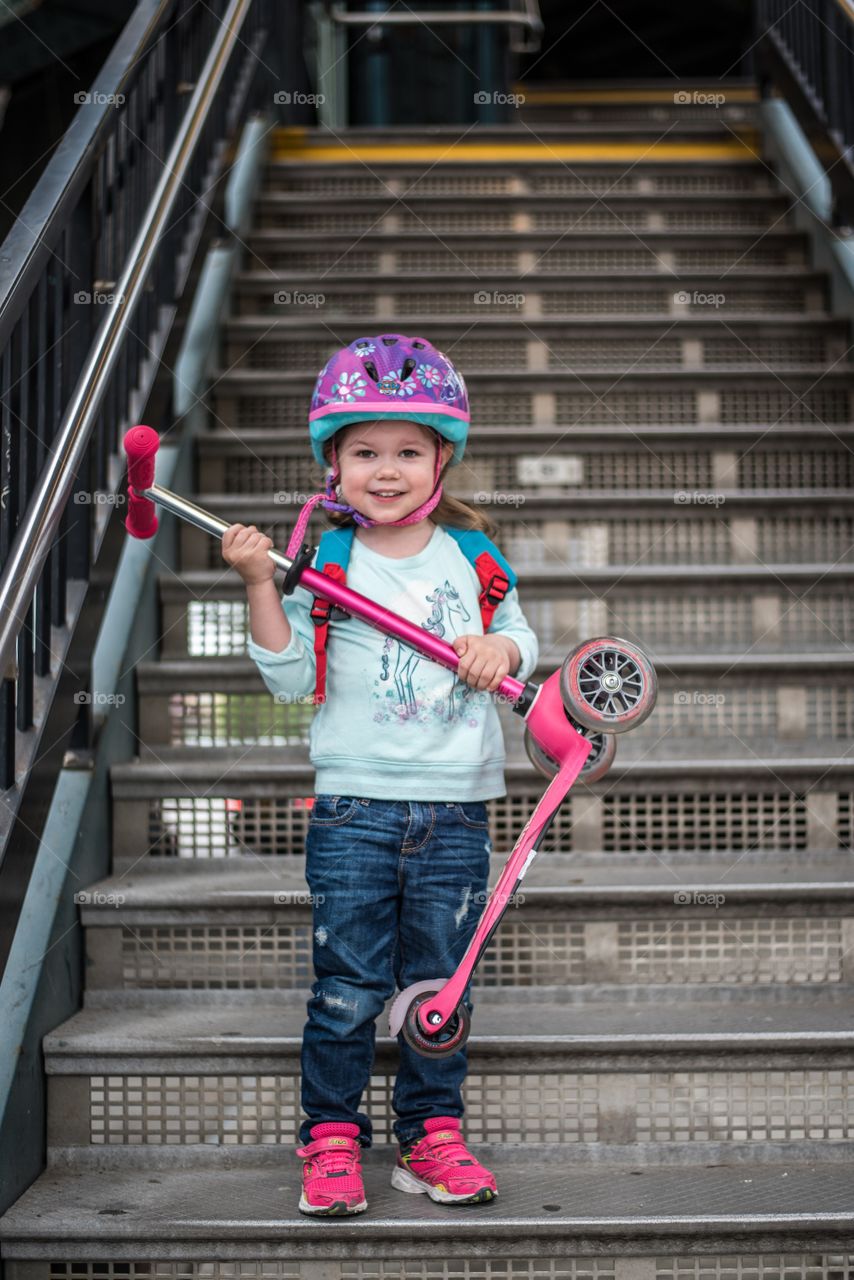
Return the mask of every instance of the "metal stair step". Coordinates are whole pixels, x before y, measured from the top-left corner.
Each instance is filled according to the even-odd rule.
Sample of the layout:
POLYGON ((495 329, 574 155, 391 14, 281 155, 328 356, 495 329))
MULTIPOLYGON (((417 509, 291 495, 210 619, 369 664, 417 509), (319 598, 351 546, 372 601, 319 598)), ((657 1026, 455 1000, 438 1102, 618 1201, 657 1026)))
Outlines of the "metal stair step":
MULTIPOLYGON (((696 851, 668 857, 666 872, 658 855, 640 865, 593 849, 576 856, 542 854, 532 865, 472 981, 475 990, 613 984, 624 988, 659 983, 676 992, 684 985, 839 988, 853 979, 854 918, 850 852, 810 856, 807 867, 784 848, 761 859, 748 847, 699 864, 696 851)), ((314 905, 304 879, 303 843, 294 843, 287 857, 251 848, 251 838, 215 855, 214 869, 204 848, 188 848, 175 857, 142 854, 129 866, 114 858, 114 875, 76 893, 87 938, 87 989, 276 989, 306 986, 311 982, 312 925, 314 905)), ((489 884, 495 885, 504 861, 493 854, 489 884)))
POLYGON ((729 193, 747 199, 759 194, 778 195, 780 189, 770 167, 757 159, 710 164, 703 159, 664 163, 651 157, 641 165, 628 166, 602 158, 568 167, 560 163, 516 161, 511 165, 484 159, 473 165, 458 160, 453 164, 435 164, 428 169, 405 162, 391 163, 373 162, 368 166, 349 163, 319 165, 273 160, 265 167, 263 189, 267 194, 279 190, 347 197, 362 197, 412 194, 417 188, 420 195, 485 197, 523 195, 559 195, 564 197, 597 195, 644 194, 713 198, 729 193))
POLYGON ((642 164, 687 167, 705 162, 711 168, 755 168, 761 141, 758 129, 748 123, 734 126, 696 119, 677 131, 676 122, 663 131, 660 122, 641 122, 639 129, 619 121, 604 124, 602 130, 582 123, 572 129, 564 123, 552 126, 547 137, 544 124, 535 132, 528 126, 479 126, 477 135, 471 127, 463 137, 452 127, 444 134, 425 135, 384 130, 372 137, 366 127, 341 133, 313 131, 312 135, 277 129, 270 155, 273 163, 285 171, 305 168, 350 170, 361 164, 376 172, 393 172, 413 166, 491 170, 500 173, 556 167, 642 164))
MULTIPOLYGON (((633 370, 615 383, 613 374, 598 370, 575 374, 568 370, 490 374, 474 373, 467 379, 474 421, 478 426, 515 424, 517 429, 530 425, 571 429, 576 423, 633 426, 654 421, 683 424, 685 429, 712 432, 717 424, 742 423, 772 427, 779 421, 846 425, 853 419, 851 373, 826 373, 817 387, 815 375, 791 374, 783 381, 774 372, 742 369, 728 371, 678 369, 665 374, 647 370, 633 370)), ((247 428, 303 428, 316 371, 284 372, 244 369, 216 373, 212 399, 214 421, 238 431, 247 428)))
MULTIPOLYGON (((757 857, 787 852, 813 855, 851 849, 854 829, 854 764, 845 754, 779 756, 764 762, 755 752, 709 762, 683 752, 676 758, 652 754, 634 761, 618 758, 604 781, 570 793, 559 810, 543 849, 571 853, 600 852, 650 860, 692 853, 711 859, 728 858, 733 850, 751 849, 757 857)), ((314 776, 301 747, 206 749, 195 759, 186 748, 163 748, 159 759, 143 758, 111 768, 113 808, 113 867, 124 869, 145 857, 220 858, 247 852, 278 857, 302 851, 307 827, 307 799, 314 795, 314 776)), ((506 769, 507 795, 488 802, 491 838, 496 852, 507 853, 542 793, 542 781, 529 765, 509 761, 506 769)))
MULTIPOLYGON (((737 745, 773 755, 781 744, 802 743, 807 750, 832 750, 835 743, 849 742, 854 732, 854 651, 842 649, 837 652, 781 655, 756 653, 739 656, 704 654, 685 655, 650 652, 658 671, 658 702, 654 716, 620 743, 620 754, 632 759, 650 750, 675 752, 677 742, 705 746, 710 765, 737 745)), ((313 708, 303 697, 292 701, 272 697, 252 660, 227 658, 165 663, 140 663, 137 667, 140 753, 159 754, 163 746, 207 749, 211 747, 307 744, 313 708)), ((509 756, 523 761, 522 721, 503 703, 497 704, 509 756)), ((563 659, 568 649, 561 634, 559 654, 541 633, 541 663, 532 678, 545 679, 563 659)))
MULTIPOLYGON (((692 425, 590 427, 582 425, 565 428, 529 425, 521 436, 518 428, 497 425, 472 429, 462 463, 449 469, 444 482, 448 492, 486 504, 523 505, 541 495, 572 497, 590 491, 660 490, 681 503, 717 503, 716 494, 741 490, 854 489, 854 423, 780 423, 770 428, 745 424, 719 424, 707 433, 692 425)), ((270 429, 245 427, 239 432, 219 427, 197 439, 197 488, 209 494, 268 496, 266 500, 291 505, 321 485, 321 470, 306 446, 305 428, 270 429)))
MULTIPOLYGON (((739 662, 747 652, 765 654, 771 667, 791 653, 803 660, 805 673, 812 669, 816 651, 835 661, 834 653, 846 662, 845 646, 854 642, 854 563, 743 565, 696 564, 649 567, 627 564, 605 568, 569 568, 564 564, 531 564, 529 555, 518 587, 521 605, 539 638, 542 664, 558 665, 570 649, 595 634, 616 634, 640 644, 654 656, 671 653, 678 643, 684 655, 718 653, 739 662)), ((162 633, 160 653, 164 660, 190 663, 186 670, 199 670, 198 663, 240 662, 246 648, 247 612, 245 589, 237 574, 210 569, 160 575, 158 582, 162 633)))
MULTIPOLYGON (((476 123, 473 127, 454 124, 426 124, 350 125, 339 127, 316 126, 278 127, 273 132, 273 154, 280 154, 292 148, 297 155, 301 149, 309 147, 341 157, 350 165, 358 162, 356 153, 361 146, 376 145, 391 153, 402 145, 414 148, 433 143, 444 143, 449 149, 446 164, 459 162, 455 157, 466 154, 466 144, 504 146, 510 148, 526 143, 535 146, 542 138, 552 144, 585 137, 661 136, 659 121, 645 119, 645 111, 640 111, 636 122, 634 116, 628 121, 594 118, 568 130, 563 122, 541 121, 536 134, 514 121, 507 123, 476 123)), ((722 123, 725 118, 718 110, 712 109, 699 116, 677 116, 681 128, 668 132, 667 138, 679 138, 682 132, 693 138, 750 137, 756 134, 755 128, 742 126, 734 131, 722 123)), ((550 150, 544 144, 540 149, 541 161, 549 161, 550 150)))
MULTIPOLYGON (((80 1259, 79 1280, 96 1280, 95 1264, 135 1262, 139 1258, 197 1263, 201 1259, 245 1261, 280 1280, 317 1276, 316 1259, 348 1263, 348 1274, 361 1280, 375 1275, 376 1259, 393 1259, 397 1276, 423 1278, 425 1248, 458 1267, 469 1260, 485 1278, 505 1275, 509 1258, 567 1270, 572 1277, 612 1278, 614 1261, 644 1256, 643 1277, 664 1280, 683 1254, 717 1270, 776 1252, 809 1252, 811 1267, 793 1273, 829 1279, 838 1274, 839 1258, 854 1242, 849 1170, 840 1152, 794 1154, 774 1143, 731 1154, 701 1143, 691 1160, 683 1148, 664 1154, 613 1147, 595 1151, 583 1143, 576 1147, 544 1146, 478 1147, 476 1156, 496 1173, 500 1197, 486 1205, 455 1206, 452 1212, 422 1196, 404 1198, 388 1184, 396 1150, 379 1145, 362 1154, 369 1212, 331 1224, 297 1214, 301 1162, 277 1149, 257 1153, 163 1151, 155 1175, 146 1153, 130 1153, 129 1160, 98 1154, 88 1166, 74 1149, 71 1168, 57 1160, 0 1220, 0 1239, 6 1261, 80 1259), (487 1261, 498 1250, 500 1262, 487 1261)), ((13 1272, 9 1280, 47 1280, 48 1272, 13 1272)), ((178 1280, 178 1269, 160 1274, 178 1280)))
MULTIPOLYGON (((302 765, 279 750, 259 748, 250 757, 234 748, 207 750, 198 760, 191 758, 184 749, 163 750, 160 761, 130 762, 113 765, 111 775, 115 788, 131 780, 148 794, 149 782, 156 787, 170 775, 182 788, 206 784, 212 771, 219 773, 222 763, 229 762, 228 778, 221 781, 219 794, 228 794, 230 786, 250 779, 265 787, 280 778, 283 783, 301 778, 304 772, 302 765), (182 766, 183 776, 179 778, 172 770, 171 761, 182 766), (211 769, 206 768, 205 761, 210 759, 211 769)), ((668 777, 678 780, 702 777, 706 768, 705 758, 662 758, 615 765, 612 770, 628 779, 659 781, 668 777)), ((783 776, 797 777, 801 781, 811 774, 823 771, 839 780, 854 776, 854 760, 830 755, 800 756, 781 756, 774 760, 774 771, 783 776)), ((753 782, 767 772, 764 762, 734 756, 727 760, 714 762, 719 779, 750 777, 753 782)), ((120 788, 115 794, 125 794, 120 788)))
MULTIPOLYGON (((678 989, 665 983, 653 982, 635 986, 591 982, 572 986, 557 984, 522 987, 510 985, 499 987, 480 986, 477 990, 478 1007, 523 997, 526 1004, 538 1003, 587 1008, 600 1005, 604 1008, 645 1006, 648 1017, 652 1006, 678 1004, 708 1005, 709 1009, 734 1003, 768 1010, 778 1005, 796 1008, 837 1006, 841 1009, 847 1008, 850 993, 848 984, 749 984, 726 983, 716 984, 680 983, 678 989)), ((169 988, 94 988, 85 992, 82 1008, 93 1010, 163 1010, 170 1016, 173 1011, 207 1008, 227 1017, 229 1010, 247 1007, 247 1002, 258 1001, 276 1007, 291 1008, 310 995, 309 983, 300 988, 217 989, 169 988)))
POLYGON ((343 323, 371 320, 384 329, 401 328, 400 317, 406 317, 412 329, 437 321, 479 323, 490 315, 527 319, 603 314, 632 314, 679 318, 693 313, 729 317, 766 314, 827 315, 828 285, 826 274, 807 267, 746 268, 727 275, 723 288, 720 271, 684 271, 677 277, 664 278, 660 270, 635 270, 631 274, 605 269, 582 280, 544 275, 534 268, 520 276, 479 273, 477 280, 461 281, 459 270, 437 271, 409 277, 403 286, 397 271, 348 272, 345 281, 315 273, 251 271, 236 274, 232 295, 233 313, 285 315, 316 321, 321 308, 324 322, 336 317, 343 323))
MULTIPOLYGON (((591 905, 629 911, 648 907, 670 911, 687 906, 707 907, 713 912, 732 907, 756 907, 757 903, 774 903, 799 910, 807 904, 854 902, 854 860, 850 852, 811 858, 805 863, 791 856, 757 862, 742 853, 734 852, 731 865, 711 869, 705 861, 680 860, 676 865, 630 864, 599 852, 576 856, 542 853, 534 860, 512 905, 518 910, 534 909, 565 915, 572 912, 584 916, 591 905)), ((163 919, 210 918, 208 913, 237 911, 264 914, 271 920, 283 914, 311 917, 311 903, 304 875, 304 857, 297 853, 284 860, 237 857, 214 864, 164 858, 157 867, 144 864, 99 880, 76 893, 83 926, 110 927, 113 919, 143 924, 153 912, 163 919)), ((492 854, 489 884, 495 883, 507 859, 492 854)))
MULTIPOLYGON (((501 207, 476 192, 462 191, 450 196, 424 189, 416 176, 409 191, 399 180, 391 188, 381 183, 375 192, 327 192, 322 207, 332 210, 384 213, 395 207, 452 213, 500 213, 504 209, 519 211, 561 210, 571 215, 583 214, 591 208, 591 199, 607 208, 623 209, 627 207, 654 208, 668 215, 707 211, 714 213, 747 209, 769 215, 769 222, 791 210, 793 201, 785 190, 773 184, 755 194, 738 190, 723 191, 716 195, 694 189, 671 194, 653 191, 647 181, 636 186, 613 184, 604 193, 580 181, 574 193, 548 190, 538 192, 511 190, 502 193, 501 207)), ((268 184, 255 198, 253 209, 256 215, 323 212, 317 209, 316 192, 287 187, 283 189, 268 184)))
MULTIPOLYGON (((649 1069, 644 1062, 683 1066, 689 1071, 693 1064, 744 1066, 752 1053, 813 1054, 826 1051, 838 1066, 854 1063, 854 993, 848 988, 827 998, 786 991, 776 1000, 748 998, 723 1001, 707 990, 705 1000, 670 991, 666 1005, 656 1010, 655 1027, 650 1027, 650 1004, 614 996, 607 1001, 583 1000, 531 999, 531 992, 509 989, 477 993, 469 1052, 483 1064, 506 1052, 507 1058, 573 1059, 594 1064, 649 1069)), ((152 1002, 149 1006, 84 1008, 42 1038, 48 1075, 135 1074, 143 1064, 156 1071, 167 1069, 153 1064, 170 1057, 182 1060, 181 1071, 205 1070, 204 1061, 240 1063, 263 1074, 271 1069, 297 1071, 310 988, 288 991, 243 993, 240 1005, 225 1006, 204 1000, 209 993, 199 993, 197 1004, 152 1002)), ((385 1010, 377 1019, 377 1041, 387 1065, 398 1044, 389 1034, 385 1010)))
POLYGON ((757 268, 787 270, 810 265, 806 234, 787 228, 772 228, 758 238, 755 232, 693 231, 689 233, 647 230, 640 236, 624 229, 593 232, 567 230, 556 243, 554 233, 520 232, 502 235, 474 231, 468 235, 459 231, 439 237, 420 227, 417 231, 349 236, 325 235, 321 246, 315 234, 274 230, 249 232, 246 242, 253 259, 269 272, 318 273, 316 287, 321 288, 329 274, 336 281, 353 273, 394 273, 416 281, 420 276, 440 272, 470 272, 474 288, 480 287, 480 274, 526 274, 537 270, 541 275, 582 277, 610 270, 630 277, 639 272, 659 272, 678 280, 681 273, 718 271, 730 275, 757 268))
MULTIPOLYGON (((463 1089, 468 1139, 479 1142, 747 1142, 836 1142, 848 1136, 854 1114, 854 1032, 840 1026, 854 1009, 854 999, 711 1003, 672 999, 651 1030, 648 1006, 620 1001, 581 1004, 550 1000, 526 1001, 524 992, 510 990, 491 1000, 476 996, 468 1075, 463 1089), (674 1113, 665 1121, 660 1113, 667 1099, 674 1113), (524 1073, 524 1106, 519 1106, 520 1071, 524 1073)), ((50 1033, 43 1042, 49 1084, 50 1148, 143 1146, 153 1153, 162 1145, 254 1145, 290 1143, 295 1136, 302 1036, 309 990, 288 992, 289 1004, 250 994, 242 1009, 153 1005, 119 1010, 84 1009, 50 1033), (181 1121, 174 1103, 181 1094, 181 1121)), ((365 1104, 378 1142, 393 1139, 389 1086, 400 1061, 397 1043, 387 1033, 388 1002, 377 1018, 377 1051, 365 1104)))
MULTIPOLYGON (((819 317, 778 318, 775 324, 758 319, 733 318, 728 330, 701 314, 676 317, 600 316, 523 320, 510 310, 506 317, 491 315, 479 322, 475 335, 459 337, 459 325, 430 323, 430 341, 441 350, 449 347, 466 373, 511 370, 535 372, 551 369, 613 368, 622 372, 628 367, 654 368, 668 372, 685 367, 727 370, 749 366, 797 373, 811 367, 845 367, 849 345, 849 325, 819 317)), ((225 327, 224 363, 227 368, 293 371, 321 367, 333 346, 327 327, 317 320, 311 325, 297 316, 264 317, 234 317, 225 327)), ((421 328, 419 317, 395 321, 404 332, 421 328)))
MULTIPOLYGON (((520 575, 535 565, 562 565, 565 571, 620 565, 692 565, 702 560, 719 564, 750 564, 768 567, 783 563, 850 562, 854 556, 854 518, 848 493, 841 490, 714 490, 697 491, 624 491, 578 492, 571 496, 498 492, 490 503, 480 503, 497 526, 499 546, 520 575)), ((280 489, 266 500, 239 495, 201 494, 198 502, 231 523, 257 524, 282 549, 286 548, 307 493, 280 489)), ((221 541, 182 521, 180 531, 182 570, 217 569, 230 573, 221 555, 221 541)), ((326 522, 314 509, 306 530, 306 540, 316 546, 326 522)))
MULTIPOLYGON (((584 337, 593 334, 610 338, 624 333, 656 335, 669 329, 674 319, 679 331, 699 338, 721 336, 720 325, 716 318, 697 312, 687 312, 671 317, 626 310, 605 315, 543 315, 532 326, 516 314, 487 314, 478 322, 484 334, 502 336, 509 330, 520 336, 544 334, 548 337, 565 335, 584 337)), ((845 351, 851 326, 849 320, 828 314, 774 313, 740 313, 729 325, 733 333, 746 338, 785 336, 795 338, 807 335, 826 335, 836 337, 845 351)), ((244 337, 248 340, 267 335, 286 337, 296 345, 301 340, 326 343, 327 348, 333 345, 322 320, 284 314, 271 318, 244 314, 226 317, 223 325, 225 333, 234 338, 244 337)), ((453 316, 431 320, 430 331, 438 344, 460 341, 460 320, 453 316)), ((243 277, 257 283, 258 276, 243 277)), ((412 315, 409 319, 414 324, 418 318, 412 315)))
POLYGON ((715 229, 725 234, 749 230, 765 232, 771 226, 791 228, 790 204, 784 194, 769 194, 751 198, 728 196, 713 198, 699 194, 664 197, 650 193, 610 192, 602 198, 590 192, 573 197, 550 194, 536 196, 504 195, 499 206, 478 196, 460 195, 452 201, 445 197, 420 194, 416 182, 412 190, 378 197, 329 195, 319 210, 315 194, 291 192, 265 192, 254 203, 254 227, 260 231, 301 231, 312 229, 321 234, 364 234, 369 232, 391 236, 399 232, 429 231, 437 235, 475 231, 527 234, 545 231, 578 232, 628 229, 642 233, 665 229, 675 232, 715 229))
MULTIPOLYGON (((756 241, 749 231, 728 231, 702 226, 678 229, 662 226, 649 230, 641 245, 650 249, 665 248, 675 253, 699 251, 703 246, 715 245, 740 255, 756 241)), ((531 250, 544 255, 556 245, 549 227, 547 232, 494 228, 488 231, 460 229, 443 237, 442 244, 452 247, 476 244, 492 249, 531 250)), ((613 249, 630 247, 637 239, 631 228, 618 223, 612 228, 578 228, 571 222, 561 243, 568 247, 596 252, 604 245, 613 249)), ((429 226, 416 224, 411 230, 404 228, 392 233, 372 228, 359 237, 359 245, 412 252, 412 245, 430 246, 437 244, 437 237, 429 226)), ((317 237, 308 230, 273 226, 249 231, 247 243, 292 250, 307 249, 317 245, 317 237)), ((808 241, 805 233, 795 226, 775 224, 764 229, 763 242, 767 240, 777 252, 806 249, 808 241)), ((351 238, 346 234, 324 236, 324 243, 330 255, 344 252, 353 247, 351 238)), ((787 265, 806 265, 810 260, 799 255, 787 265)), ((650 197, 659 208, 658 199, 650 197)))

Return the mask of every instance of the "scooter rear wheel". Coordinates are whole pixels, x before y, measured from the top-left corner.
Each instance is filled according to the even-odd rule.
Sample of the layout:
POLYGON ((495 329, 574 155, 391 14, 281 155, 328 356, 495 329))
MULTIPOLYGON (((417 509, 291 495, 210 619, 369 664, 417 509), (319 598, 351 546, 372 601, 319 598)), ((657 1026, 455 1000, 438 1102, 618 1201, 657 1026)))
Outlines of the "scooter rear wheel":
MULTIPOLYGON (((585 738, 592 742, 593 748, 579 775, 579 781, 586 783, 593 783, 605 776, 610 768, 616 755, 616 741, 613 735, 603 733, 576 726, 585 738)), ((552 779, 559 771, 559 766, 548 753, 546 753, 527 728, 524 735, 525 747, 530 761, 545 778, 552 779)))
POLYGON ((429 1002, 438 994, 439 988, 435 990, 423 991, 413 998, 406 1012, 401 1031, 407 1044, 420 1055, 433 1058, 441 1058, 452 1056, 465 1044, 469 1037, 471 1024, 470 1014, 464 1003, 460 1003, 454 1013, 441 1031, 435 1037, 424 1033, 416 1017, 419 1007, 429 1002))
POLYGON ((583 643, 568 655, 560 669, 559 688, 566 712, 582 726, 608 734, 619 734, 638 727, 651 713, 655 706, 657 695, 657 680, 654 667, 644 652, 638 647, 622 639, 614 637, 601 637, 583 643))

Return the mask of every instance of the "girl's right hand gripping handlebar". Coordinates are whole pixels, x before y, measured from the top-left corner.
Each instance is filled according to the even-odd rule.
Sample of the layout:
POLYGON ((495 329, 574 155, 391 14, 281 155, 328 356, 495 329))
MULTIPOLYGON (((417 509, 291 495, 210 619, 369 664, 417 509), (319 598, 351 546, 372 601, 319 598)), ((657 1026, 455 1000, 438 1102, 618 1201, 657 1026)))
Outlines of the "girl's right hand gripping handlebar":
MULTIPOLYGON (((591 783, 604 775, 614 758, 616 735, 640 725, 654 709, 657 691, 655 671, 648 657, 636 645, 615 637, 602 637, 581 643, 542 684, 506 676, 496 690, 526 722, 526 747, 533 763, 551 781, 521 833, 485 907, 463 959, 453 976, 416 983, 398 994, 388 1014, 391 1035, 402 1033, 407 1043, 424 1056, 443 1057, 457 1052, 468 1039, 471 1019, 463 997, 473 973, 514 894, 537 853, 563 799, 578 778, 591 783)), ((310 567, 315 549, 305 544, 292 560, 272 548, 267 552, 284 574, 283 592, 289 595, 297 584, 454 672, 460 659, 449 644, 407 620, 310 567)), ((133 537, 151 538, 159 528, 155 503, 220 539, 230 524, 154 482, 158 434, 147 426, 135 426, 127 432, 123 441, 128 460, 128 514, 124 525, 133 537)))

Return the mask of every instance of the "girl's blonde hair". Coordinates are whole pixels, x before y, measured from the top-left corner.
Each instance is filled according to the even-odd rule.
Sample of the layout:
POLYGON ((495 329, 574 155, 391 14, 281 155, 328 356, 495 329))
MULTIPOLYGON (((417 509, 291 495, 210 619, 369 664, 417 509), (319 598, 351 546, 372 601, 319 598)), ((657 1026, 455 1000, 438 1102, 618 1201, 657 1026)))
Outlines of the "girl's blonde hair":
MULTIPOLYGON (((498 532, 494 523, 485 513, 444 492, 430 517, 435 523, 465 530, 478 530, 494 541, 498 532)), ((323 508, 328 523, 338 528, 352 526, 356 523, 351 514, 333 511, 323 508)), ((324 457, 331 466, 332 445, 334 440, 337 449, 340 449, 342 434, 350 428, 348 424, 323 443, 322 448, 324 457)), ((440 481, 443 482, 450 463, 450 457, 440 469, 440 481)))

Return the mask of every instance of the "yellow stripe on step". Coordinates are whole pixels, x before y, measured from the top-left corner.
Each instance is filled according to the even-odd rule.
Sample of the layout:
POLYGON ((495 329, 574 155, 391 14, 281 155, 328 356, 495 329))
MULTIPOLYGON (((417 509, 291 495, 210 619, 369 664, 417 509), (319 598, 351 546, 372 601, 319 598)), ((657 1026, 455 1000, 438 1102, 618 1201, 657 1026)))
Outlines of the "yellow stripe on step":
POLYGON ((741 138, 717 143, 609 143, 597 142, 570 144, 550 143, 543 145, 515 144, 391 144, 315 145, 275 135, 272 151, 273 161, 284 161, 338 164, 363 162, 390 163, 435 162, 456 163, 532 161, 546 164, 556 162, 750 162, 756 159, 758 140, 745 131, 741 138))

